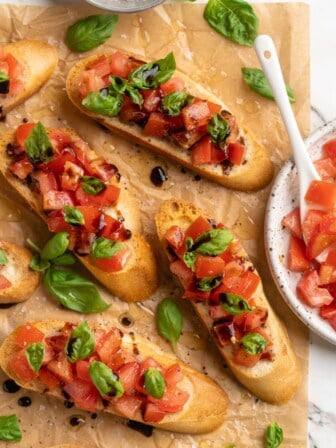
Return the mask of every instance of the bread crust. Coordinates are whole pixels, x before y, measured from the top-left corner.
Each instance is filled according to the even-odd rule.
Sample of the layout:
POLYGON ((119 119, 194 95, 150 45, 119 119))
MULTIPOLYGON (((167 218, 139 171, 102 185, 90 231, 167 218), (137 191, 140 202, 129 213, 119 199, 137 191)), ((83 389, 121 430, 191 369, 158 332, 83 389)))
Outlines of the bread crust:
MULTIPOLYGON (((266 186, 271 180, 273 176, 274 168, 267 151, 265 147, 256 141, 252 134, 246 129, 241 127, 241 133, 246 143, 247 149, 247 162, 238 166, 234 166, 228 175, 224 174, 221 166, 208 164, 200 166, 196 166, 191 163, 191 158, 188 151, 183 149, 166 139, 154 137, 149 137, 142 134, 140 126, 123 123, 116 117, 107 117, 90 111, 82 105, 78 85, 81 80, 83 71, 87 66, 103 55, 94 55, 78 62, 70 71, 67 77, 66 84, 66 90, 69 97, 72 102, 81 112, 97 121, 110 130, 124 137, 134 143, 142 145, 163 156, 167 157, 193 171, 228 188, 245 191, 252 191, 260 189, 266 186)), ((193 95, 200 97, 221 105, 227 111, 228 107, 216 96, 191 80, 189 77, 178 71, 174 73, 185 82, 188 92, 193 95)), ((127 54, 138 60, 140 59, 135 55, 128 53, 127 54)))
MULTIPOLYGON (((122 215, 126 218, 126 225, 132 232, 132 237, 125 243, 132 249, 132 254, 125 267, 121 271, 115 272, 105 272, 92 264, 88 255, 84 255, 75 254, 84 266, 111 292, 126 301, 140 301, 149 297, 156 289, 159 283, 155 257, 150 246, 145 240, 140 233, 141 225, 140 215, 135 203, 135 200, 122 184, 117 184, 121 189, 121 200, 117 205, 117 209, 121 208, 122 215)), ((0 171, 13 188, 18 192, 32 209, 46 222, 46 216, 43 210, 39 194, 31 191, 27 185, 13 175, 8 168, 10 160, 6 152, 7 143, 13 143, 15 136, 15 131, 10 131, 0 137, 0 171)), ((66 129, 65 131, 75 138, 79 138, 73 129, 66 129)), ((86 154, 94 151, 88 147, 86 154)))
MULTIPOLYGON (((236 377, 245 387, 258 397, 267 402, 277 404, 290 400, 300 386, 302 377, 301 367, 292 347, 285 327, 275 314, 267 300, 260 281, 257 291, 252 295, 257 305, 268 309, 268 318, 266 323, 273 344, 272 348, 275 354, 274 360, 261 360, 252 368, 244 367, 234 363, 232 354, 231 345, 221 346, 218 340, 212 333, 212 321, 209 316, 207 304, 190 301, 193 308, 212 337, 221 354, 236 377)), ((185 229, 200 216, 211 218, 208 214, 189 203, 181 200, 169 200, 162 203, 156 215, 156 223, 158 235, 163 247, 167 250, 167 243, 164 237, 167 231, 173 224, 185 229)), ((244 250, 240 255, 247 255, 244 250)))
MULTIPOLYGON (((161 429, 183 433, 198 434, 210 432, 219 427, 224 421, 228 402, 225 392, 212 380, 179 360, 172 354, 163 352, 160 347, 137 335, 129 333, 122 336, 122 347, 132 352, 135 346, 139 352, 140 357, 152 357, 162 365, 166 367, 178 362, 184 374, 184 378, 179 385, 182 389, 188 391, 190 396, 182 411, 175 413, 167 414, 162 421, 151 425, 161 429)), ((11 355, 20 349, 15 341, 15 337, 20 327, 7 337, 0 348, 0 365, 7 375, 15 380, 18 384, 24 388, 47 394, 59 399, 65 400, 59 387, 50 391, 45 391, 45 386, 37 380, 26 383, 22 382, 11 368, 9 362, 11 355)), ((47 321, 35 322, 32 324, 49 336, 56 334, 63 326, 65 322, 49 320, 47 321)), ((97 410, 108 412, 126 418, 116 411, 111 403, 106 407, 100 406, 97 410)), ((134 420, 144 423, 140 411, 134 420)))
POLYGON ((11 54, 23 65, 23 80, 24 90, 18 95, 1 95, 0 104, 2 107, 0 116, 3 118, 8 112, 23 102, 34 93, 49 79, 56 67, 58 62, 58 57, 56 49, 46 42, 37 40, 24 39, 13 43, 6 44, 3 48, 4 55, 11 54))
POLYGON ((14 243, 4 241, 0 241, 0 247, 5 251, 8 261, 8 262, 0 272, 2 274, 12 283, 12 286, 4 289, 0 289, 0 303, 4 304, 21 302, 28 299, 32 294, 38 285, 40 276, 38 272, 32 271, 29 267, 32 255, 27 249, 14 243))

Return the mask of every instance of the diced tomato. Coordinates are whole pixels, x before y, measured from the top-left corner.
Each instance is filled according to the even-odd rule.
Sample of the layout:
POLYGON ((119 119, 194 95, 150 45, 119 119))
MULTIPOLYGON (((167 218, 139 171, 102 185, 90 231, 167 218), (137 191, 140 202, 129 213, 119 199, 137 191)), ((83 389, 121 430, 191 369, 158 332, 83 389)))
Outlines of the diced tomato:
POLYGON ((87 382, 92 382, 91 378, 89 374, 90 360, 84 359, 83 359, 76 361, 75 367, 76 369, 76 374, 78 378, 87 382))
POLYGON ((328 181, 332 181, 336 176, 336 158, 333 160, 332 158, 328 157, 327 158, 321 159, 314 162, 315 167, 317 170, 322 180, 328 181))
POLYGON ((291 271, 298 272, 303 272, 309 269, 310 265, 310 261, 306 255, 306 246, 303 240, 291 234, 290 240, 290 244, 288 258, 288 267, 291 271))
POLYGON ((184 129, 184 125, 182 117, 182 115, 177 115, 175 116, 167 116, 167 129, 169 134, 173 134, 177 132, 181 131, 184 129))
POLYGON ((110 57, 110 62, 111 74, 124 78, 128 78, 128 77, 131 72, 132 68, 130 65, 129 57, 126 54, 119 51, 117 51, 110 57))
MULTIPOLYGON (((186 130, 179 132, 175 132, 172 134, 172 138, 182 147, 186 149, 190 149, 193 145, 202 139, 202 137, 206 136, 207 132, 206 126, 198 126, 200 127, 196 127, 190 131, 186 130)), ((171 117, 169 117, 167 119, 170 124, 171 117)), ((183 122, 183 126, 184 128, 184 124, 183 122)))
POLYGON ((211 117, 218 113, 222 110, 222 106, 218 104, 208 101, 208 106, 210 113, 211 117))
POLYGON ((112 356, 118 351, 121 345, 121 334, 119 329, 115 328, 107 332, 96 344, 96 351, 100 357, 101 361, 108 365, 112 356))
POLYGON ((71 225, 64 220, 64 216, 63 211, 59 210, 48 215, 47 220, 48 227, 49 231, 53 233, 57 233, 63 231, 71 232, 73 228, 71 225))
POLYGON ((164 394, 160 399, 155 398, 148 394, 148 400, 152 403, 156 405, 159 409, 165 412, 178 412, 182 410, 184 405, 188 400, 190 396, 188 392, 184 391, 177 387, 170 388, 166 387, 164 394))
POLYGON ((47 388, 47 389, 51 390, 58 386, 60 383, 60 379, 58 378, 46 368, 42 367, 39 371, 38 373, 38 377, 44 384, 47 388))
POLYGON ((72 140, 72 138, 70 134, 60 129, 56 128, 48 128, 47 131, 48 136, 51 142, 53 147, 58 154, 61 154, 66 147, 67 149, 64 153, 64 154, 69 153, 71 153, 71 149, 69 146, 72 140))
POLYGON ((98 208, 92 205, 87 205, 85 206, 76 206, 76 209, 80 211, 82 214, 84 218, 84 224, 80 227, 83 229, 87 232, 92 232, 96 233, 99 229, 100 217, 101 214, 98 208))
POLYGON ((44 333, 38 329, 38 328, 28 322, 20 327, 19 328, 16 333, 15 340, 15 341, 19 346, 24 348, 33 343, 42 342, 44 338, 44 333))
POLYGON ((322 318, 327 319, 336 319, 336 299, 335 299, 328 305, 324 305, 320 308, 319 313, 322 318))
POLYGON ((149 116, 144 128, 143 129, 143 134, 147 136, 151 136, 160 137, 164 136, 167 133, 168 129, 168 123, 166 117, 163 113, 157 112, 152 112, 149 116))
POLYGON ((242 276, 245 271, 244 265, 243 264, 240 259, 233 259, 232 261, 228 261, 225 265, 224 272, 225 270, 225 276, 228 280, 229 277, 238 277, 242 276))
POLYGON ((123 241, 128 239, 129 235, 126 230, 122 222, 106 214, 102 213, 100 221, 100 231, 99 236, 106 238, 112 239, 114 241, 123 241))
POLYGON ((300 211, 299 207, 296 207, 283 218, 281 222, 283 226, 287 229, 298 238, 302 238, 302 233, 300 215, 300 211))
POLYGON ((87 69, 91 69, 94 70, 99 77, 103 77, 107 75, 111 74, 111 64, 109 59, 104 55, 102 55, 93 61, 92 63, 88 64, 87 69))
POLYGON ((319 277, 317 271, 313 270, 314 271, 307 271, 303 276, 298 283, 297 288, 297 293, 300 299, 309 305, 313 307, 320 307, 324 305, 329 305, 333 301, 333 297, 327 289, 319 286, 319 277))
POLYGON ((233 360, 235 364, 250 368, 251 368, 257 364, 261 357, 261 352, 260 354, 252 355, 248 353, 241 347, 240 347, 233 357, 233 360))
POLYGON ((8 65, 8 74, 9 78, 14 79, 18 78, 22 73, 22 67, 20 63, 12 54, 8 53, 6 55, 6 61, 8 65))
POLYGON ((64 334, 60 334, 60 335, 51 336, 46 338, 45 341, 56 353, 58 353, 64 350, 67 344, 68 340, 68 336, 64 334))
POLYGON ((108 81, 106 81, 98 75, 96 74, 95 70, 87 70, 83 72, 81 81, 79 82, 78 89, 80 94, 82 98, 86 97, 90 92, 98 92, 102 89, 108 85, 108 81))
POLYGON ((123 269, 132 254, 131 250, 128 246, 124 246, 124 248, 120 250, 114 255, 110 258, 97 258, 91 257, 91 262, 100 269, 106 272, 117 272, 123 269))
POLYGON ((107 364, 113 371, 117 370, 127 363, 134 362, 136 361, 135 357, 131 355, 131 354, 127 352, 122 350, 118 350, 115 354, 111 355, 111 356, 107 364))
POLYGON ((122 397, 118 398, 111 398, 110 401, 113 405, 115 410, 123 416, 129 419, 134 419, 139 411, 142 405, 142 400, 135 396, 125 395, 125 393, 122 397))
POLYGON ((208 101, 204 100, 196 99, 194 102, 184 107, 181 112, 186 130, 188 131, 201 126, 207 125, 211 117, 211 112, 209 108, 208 101))
POLYGON ((202 254, 197 254, 196 256, 195 269, 195 273, 197 278, 212 277, 224 274, 224 269, 225 263, 223 259, 218 256, 213 257, 209 257, 201 255, 202 254))
POLYGON ((44 170, 46 169, 50 171, 55 175, 61 175, 63 172, 65 168, 66 163, 70 163, 77 166, 78 161, 75 155, 72 151, 68 150, 70 151, 65 151, 60 155, 56 155, 50 162, 43 164, 39 165, 40 170, 44 170))
POLYGON ((333 209, 326 213, 322 219, 319 224, 319 228, 320 232, 324 234, 331 235, 336 234, 336 209, 333 209))
POLYGON ((197 301, 208 301, 210 297, 210 291, 202 291, 198 289, 194 283, 192 283, 185 291, 182 297, 182 298, 189 299, 197 301))
POLYGON ((156 405, 152 403, 147 403, 146 406, 143 418, 145 422, 160 422, 164 418, 166 413, 162 410, 156 405))
POLYGON ((162 365, 152 357, 148 357, 142 362, 141 367, 141 375, 143 375, 147 369, 151 368, 155 368, 161 372, 162 373, 164 373, 164 369, 162 365))
POLYGON ((73 381, 73 376, 71 364, 68 360, 66 355, 64 352, 60 352, 54 359, 50 361, 46 368, 61 380, 67 383, 69 383, 73 381))
POLYGON ((33 177, 38 181, 40 190, 42 194, 42 195, 46 194, 51 191, 56 191, 58 190, 58 186, 57 181, 55 175, 51 172, 44 172, 40 170, 39 170, 35 172, 34 171, 33 177))
POLYGON ((184 261, 180 260, 174 260, 170 265, 170 271, 175 275, 178 277, 185 289, 188 289, 194 278, 194 275, 192 271, 185 265, 184 261))
POLYGON ((12 284, 4 275, 0 274, 0 290, 6 289, 12 286, 12 284))
POLYGON ((320 254, 327 248, 336 242, 336 234, 332 235, 324 234, 320 233, 319 229, 316 229, 308 241, 307 246, 307 250, 306 252, 308 259, 312 260, 320 254))
MULTIPOLYGON (((306 215, 302 224, 302 233, 305 241, 309 241, 312 235, 316 230, 318 226, 325 214, 326 213, 320 210, 309 209, 306 215)), ((299 219, 299 214, 298 217, 299 219)))
POLYGON ((240 165, 244 162, 245 158, 246 149, 245 145, 242 144, 238 142, 230 142, 228 145, 229 159, 232 164, 236 165, 240 165))
POLYGON ((29 122, 27 123, 22 124, 17 128, 16 135, 16 139, 19 145, 24 148, 25 146, 25 142, 32 130, 36 125, 36 123, 29 122))
POLYGON ((33 172, 34 168, 33 164, 29 161, 28 157, 24 156, 26 157, 24 157, 18 161, 11 163, 9 168, 14 175, 23 180, 27 178, 27 176, 33 172))
MULTIPOLYGON (((213 321, 231 316, 230 313, 229 313, 222 308, 219 304, 218 304, 214 304, 209 307, 209 315, 210 317, 213 321)), ((212 303, 212 298, 210 298, 210 302, 212 303)), ((219 298, 217 302, 218 303, 219 303, 219 298)))
POLYGON ((217 164, 221 163, 229 158, 229 154, 228 147, 225 147, 222 149, 213 145, 211 147, 211 163, 213 164, 217 164))
POLYGON ((212 159, 212 147, 213 145, 211 141, 209 136, 204 136, 203 138, 192 146, 191 153, 192 164, 196 166, 208 163, 211 163, 212 159))
POLYGON ((161 98, 160 89, 156 88, 157 89, 143 90, 141 92, 144 100, 142 106, 143 110, 149 113, 157 111, 161 102, 161 98))
POLYGON ((165 382, 168 388, 171 388, 176 386, 179 382, 183 380, 184 376, 181 368, 179 364, 177 363, 176 363, 167 368, 167 369, 164 375, 165 382))
POLYGON ((336 299, 336 282, 334 283, 333 283, 325 285, 326 290, 327 289, 334 299, 336 299))
POLYGON ((239 295, 246 299, 248 299, 253 295, 257 288, 260 282, 260 277, 255 273, 247 269, 242 276, 238 277, 230 277, 228 278, 224 277, 222 283, 227 287, 229 292, 239 295))
POLYGON ((29 365, 25 352, 25 349, 23 349, 18 352, 15 353, 11 358, 9 362, 9 366, 22 381, 27 382, 34 380, 37 376, 37 374, 33 371, 29 365))
POLYGON ((53 350, 52 346, 46 343, 44 343, 44 354, 43 358, 42 365, 46 365, 47 364, 52 360, 55 355, 55 351, 53 350))
POLYGON ((336 282, 336 266, 330 265, 326 263, 322 263, 320 266, 319 271, 319 283, 320 285, 324 285, 336 282))
POLYGON ((213 227, 212 226, 207 219, 201 216, 200 216, 188 227, 185 233, 186 237, 190 237, 194 240, 201 235, 207 231, 212 229, 213 227))
POLYGON ((329 157, 332 159, 336 160, 336 138, 328 140, 322 147, 322 150, 325 156, 329 157))
POLYGON ((69 394, 74 401, 76 406, 81 409, 93 412, 97 409, 97 402, 99 394, 97 390, 92 383, 86 382, 81 379, 77 378, 64 385, 64 391, 69 394))
POLYGON ((64 171, 61 176, 61 188, 64 190, 76 191, 79 186, 81 178, 84 174, 84 170, 76 164, 70 161, 66 161, 63 167, 64 171))
POLYGON ((185 85, 184 81, 180 78, 176 77, 172 77, 167 81, 166 82, 161 84, 160 88, 163 94, 166 95, 170 93, 180 91, 184 91, 185 87, 185 85))
POLYGON ((94 176, 92 177, 97 177, 105 182, 109 182, 114 175, 116 174, 117 170, 116 166, 107 162, 103 157, 99 157, 89 161, 85 161, 84 165, 89 175, 94 176))
POLYGON ((261 307, 257 306, 251 311, 233 317, 233 321, 236 326, 244 333, 256 330, 263 325, 266 321, 268 316, 268 312, 266 308, 261 307))
POLYGON ((336 184, 324 181, 314 180, 311 184, 305 196, 305 200, 312 203, 317 204, 323 207, 328 208, 332 208, 336 207, 336 184))
POLYGON ((135 389, 136 385, 139 381, 140 377, 140 366, 138 362, 134 361, 135 362, 129 362, 120 367, 115 373, 117 374, 122 383, 124 390, 126 394, 131 394, 135 389))
POLYGON ((71 196, 68 192, 63 191, 59 191, 51 190, 42 195, 43 199, 43 208, 45 211, 49 211, 62 210, 66 206, 74 206, 74 203, 71 196))
POLYGON ((173 225, 175 226, 170 227, 166 233, 165 238, 169 244, 174 250, 178 250, 183 245, 185 238, 185 234, 182 229, 178 226, 173 225))
POLYGON ((331 265, 335 267, 336 265, 336 245, 329 249, 328 254, 326 260, 326 264, 331 265))
POLYGON ((131 123, 137 123, 143 125, 148 117, 148 113, 144 111, 137 105, 131 101, 129 97, 125 96, 124 97, 124 102, 121 110, 119 113, 119 118, 122 122, 131 123))

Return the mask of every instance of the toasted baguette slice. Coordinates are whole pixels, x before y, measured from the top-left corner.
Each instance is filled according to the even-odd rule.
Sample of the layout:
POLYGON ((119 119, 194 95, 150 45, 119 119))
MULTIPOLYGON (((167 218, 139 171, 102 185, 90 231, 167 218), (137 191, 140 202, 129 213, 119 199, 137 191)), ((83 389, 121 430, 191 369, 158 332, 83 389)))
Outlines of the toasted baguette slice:
MULTIPOLYGON (((221 165, 205 164, 197 166, 191 163, 191 151, 182 148, 166 138, 150 137, 143 134, 140 126, 121 122, 118 117, 109 117, 91 112, 82 105, 82 99, 78 87, 82 79, 82 75, 86 68, 96 60, 102 57, 102 55, 94 55, 79 62, 71 69, 67 77, 66 84, 67 93, 70 99, 79 110, 97 121, 112 131, 135 143, 142 145, 159 154, 170 158, 174 161, 228 188, 246 191, 251 191, 261 189, 269 183, 273 175, 273 166, 270 160, 269 155, 265 147, 256 141, 249 131, 241 127, 239 132, 246 145, 245 163, 238 165, 234 165, 228 174, 225 174, 221 165)), ((182 73, 175 71, 176 76, 185 82, 187 92, 193 95, 220 105, 222 109, 228 111, 227 106, 219 100, 219 98, 211 93, 182 73)), ((127 54, 139 60, 138 56, 127 54)), ((107 57, 112 55, 103 55, 107 57)))
MULTIPOLYGON (((140 301, 149 297, 156 289, 158 285, 158 277, 155 257, 149 245, 140 233, 141 227, 140 215, 136 205, 135 200, 122 183, 116 184, 121 190, 120 197, 115 208, 115 214, 124 216, 126 227, 132 231, 132 237, 124 243, 131 249, 132 254, 123 269, 116 272, 106 272, 92 264, 88 255, 80 255, 76 253, 77 257, 90 272, 110 291, 122 299, 128 301, 140 301)), ((0 137, 0 171, 13 188, 23 197, 28 204, 45 222, 47 217, 43 209, 40 194, 31 190, 26 183, 22 181, 11 173, 8 167, 11 161, 6 151, 7 144, 15 142, 15 131, 10 131, 0 137)), ((85 154, 89 157, 96 158, 94 151, 85 143, 85 154)), ((71 135, 73 139, 80 139, 73 129, 67 129, 66 132, 71 135)))
MULTIPOLYGON (((178 362, 185 377, 178 384, 179 388, 189 393, 189 397, 182 410, 178 412, 166 414, 162 421, 150 424, 158 428, 171 431, 196 434, 209 432, 217 428, 223 423, 227 407, 227 397, 223 390, 212 380, 205 375, 193 369, 179 360, 172 354, 163 352, 160 347, 133 333, 128 334, 123 333, 121 347, 133 354, 136 347, 139 359, 153 358, 165 368, 178 362)), ((10 366, 9 361, 14 353, 21 349, 15 341, 15 337, 20 327, 7 337, 0 348, 0 365, 7 375, 24 388, 53 396, 60 399, 64 400, 60 386, 46 392, 44 384, 38 380, 25 383, 20 380, 10 366)), ((64 327, 65 322, 50 320, 32 323, 47 336, 54 336, 64 327)), ((98 410, 112 413, 125 418, 125 416, 116 410, 111 402, 105 405, 98 401, 98 410)), ((144 422, 141 414, 138 410, 133 420, 144 422)))
MULTIPOLYGON (((192 306, 209 332, 223 357, 236 377, 245 387, 262 400, 272 403, 280 403, 288 401, 295 393, 300 385, 302 376, 299 362, 293 350, 286 330, 283 324, 276 316, 266 298, 260 281, 257 289, 253 295, 256 305, 268 309, 268 317, 265 324, 271 338, 274 357, 273 361, 261 359, 254 367, 240 366, 233 361, 232 344, 222 346, 212 330, 212 320, 209 315, 208 303, 191 301, 192 306)), ((157 232, 164 248, 167 249, 166 232, 173 224, 185 230, 200 216, 210 218, 205 212, 186 202, 178 200, 171 200, 163 202, 156 216, 157 232)), ((246 259, 247 253, 242 249, 238 255, 246 259)), ((252 266, 251 262, 247 261, 248 265, 252 266)))
POLYGON ((4 94, 0 95, 0 118, 3 118, 7 113, 18 105, 22 103, 39 89, 50 77, 55 69, 58 62, 58 57, 56 49, 46 42, 35 40, 22 40, 17 42, 7 44, 3 48, 3 53, 5 56, 9 54, 16 58, 23 68, 22 78, 20 79, 23 83, 23 91, 16 95, 12 94, 4 94))
POLYGON ((27 249, 16 244, 5 241, 0 241, 0 246, 4 251, 7 258, 7 263, 1 268, 0 273, 3 276, 11 283, 11 286, 1 289, 0 290, 0 303, 14 303, 21 302, 29 298, 36 288, 37 288, 39 280, 39 274, 36 272, 29 269, 29 265, 32 257, 32 255, 27 249))

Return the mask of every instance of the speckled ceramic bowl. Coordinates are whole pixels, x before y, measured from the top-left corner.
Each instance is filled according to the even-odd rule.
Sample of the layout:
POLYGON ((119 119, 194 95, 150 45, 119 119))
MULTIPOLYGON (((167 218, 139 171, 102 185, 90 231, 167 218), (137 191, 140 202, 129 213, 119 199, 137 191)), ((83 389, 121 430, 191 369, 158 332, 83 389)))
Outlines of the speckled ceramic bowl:
MULTIPOLYGON (((302 274, 290 272, 286 267, 287 256, 289 244, 289 232, 283 229, 281 222, 283 217, 297 206, 299 201, 297 172, 293 160, 288 160, 278 174, 274 182, 267 205, 265 220, 265 237, 266 253, 274 280, 283 298, 296 315, 314 332, 331 343, 336 345, 336 332, 327 321, 321 318, 318 313, 318 309, 311 308, 298 299, 296 292, 296 286, 302 274)), ((319 159, 321 153, 321 147, 328 140, 336 137, 336 120, 335 120, 321 127, 312 133, 305 141, 307 149, 313 160, 319 159)))
POLYGON ((107 10, 115 12, 131 12, 142 11, 153 7, 162 3, 165 0, 85 0, 90 4, 97 7, 107 10))

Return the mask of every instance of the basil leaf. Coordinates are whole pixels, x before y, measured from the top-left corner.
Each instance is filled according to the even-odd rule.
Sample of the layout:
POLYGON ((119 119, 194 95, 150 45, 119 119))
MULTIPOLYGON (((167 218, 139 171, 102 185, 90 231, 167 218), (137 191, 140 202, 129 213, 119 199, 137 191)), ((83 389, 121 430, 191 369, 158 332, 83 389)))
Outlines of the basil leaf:
POLYGON ((201 279, 196 281, 196 288, 201 291, 211 291, 211 290, 216 288, 220 284, 223 277, 222 275, 217 275, 219 276, 209 277, 205 277, 201 279))
POLYGON ((69 232, 58 232, 46 243, 41 252, 41 258, 45 260, 52 260, 64 254, 67 249, 69 245, 69 232))
POLYGON ((123 385, 117 375, 114 374, 110 368, 106 366, 103 362, 98 361, 94 361, 90 364, 89 371, 89 375, 92 381, 102 396, 112 396, 117 398, 121 397, 124 393, 123 385))
POLYGON ((70 206, 65 206, 63 209, 64 214, 65 214, 64 218, 66 222, 70 224, 75 226, 84 225, 85 223, 84 216, 82 212, 74 207, 70 206))
POLYGON ((143 101, 143 97, 139 90, 133 87, 131 83, 129 83, 126 89, 126 93, 134 104, 139 105, 137 106, 142 107, 143 101))
POLYGON ((123 105, 123 96, 119 94, 115 96, 109 95, 105 95, 101 92, 90 92, 82 101, 82 105, 86 107, 89 110, 95 113, 104 115, 112 117, 117 116, 121 109, 123 105))
POLYGON ((5 73, 0 71, 0 83, 6 81, 8 81, 10 79, 8 75, 5 73))
POLYGON ((193 101, 194 97, 185 92, 177 91, 176 92, 172 92, 164 96, 162 100, 162 107, 163 111, 167 113, 171 116, 176 116, 180 114, 183 107, 189 104, 193 101))
POLYGON ((204 18, 212 28, 225 37, 241 45, 252 46, 255 39, 257 37, 259 24, 258 19, 253 10, 252 6, 243 0, 209 0, 205 8, 203 15, 204 18))
POLYGON ((247 333, 240 341, 241 346, 242 346, 247 353, 251 355, 256 355, 262 352, 266 347, 268 343, 268 342, 264 337, 257 333, 247 333))
POLYGON ((148 393, 155 398, 160 399, 164 394, 166 385, 165 382, 164 378, 162 374, 158 369, 154 368, 149 368, 145 371, 144 378, 144 386, 148 393))
POLYGON ((266 429, 265 433, 265 437, 266 441, 265 448, 278 448, 281 444, 283 441, 283 431, 281 427, 279 426, 277 422, 272 422, 266 429))
POLYGON ((94 352, 95 346, 95 342, 94 337, 86 321, 82 321, 71 333, 65 349, 65 352, 69 361, 72 363, 76 362, 77 360, 84 359, 94 352))
POLYGON ((187 237, 185 241, 185 243, 187 250, 190 250, 192 247, 194 242, 192 238, 191 237, 187 237))
POLYGON ((176 64, 174 56, 172 52, 163 59, 158 60, 148 63, 142 65, 136 69, 130 74, 129 79, 133 82, 134 86, 140 89, 150 89, 158 87, 161 84, 169 80, 173 74, 176 68, 176 64))
POLYGON ((95 258, 110 258, 124 248, 124 246, 122 243, 113 241, 113 240, 106 238, 100 237, 95 240, 92 245, 91 252, 92 256, 95 258))
POLYGON ((50 161, 53 157, 53 150, 52 145, 47 134, 46 129, 41 122, 38 122, 33 128, 25 141, 25 147, 27 155, 30 161, 34 164, 40 163, 44 163, 50 161))
POLYGON ((40 342, 36 343, 33 343, 28 345, 25 351, 25 354, 28 361, 28 363, 34 372, 37 373, 40 369, 41 368, 44 355, 45 351, 43 344, 40 342))
POLYGON ((233 240, 234 236, 230 231, 224 229, 218 228, 220 229, 212 229, 205 232, 196 239, 192 247, 194 251, 203 255, 217 256, 224 252, 232 240, 233 240))
POLYGON ((52 268, 48 268, 44 277, 44 283, 47 289, 52 295, 56 297, 65 308, 84 313, 96 313, 104 311, 109 308, 110 305, 103 301, 95 285, 91 282, 75 273, 52 268))
MULTIPOLYGON (((250 88, 250 89, 267 98, 273 100, 275 100, 271 86, 270 86, 266 77, 261 69, 257 68, 242 68, 243 78, 245 82, 250 88)), ((294 93, 292 89, 288 83, 286 83, 286 89, 289 100, 293 104, 295 101, 294 93)))
POLYGON ((161 301, 157 307, 156 314, 156 322, 159 334, 171 343, 174 351, 176 351, 177 342, 181 334, 183 325, 183 316, 181 311, 178 305, 172 300, 168 298, 166 298, 161 301))
POLYGON ((246 313, 252 311, 252 309, 248 303, 242 296, 232 293, 225 293, 227 294, 222 294, 220 297, 220 305, 222 309, 233 315, 238 315, 246 313))
POLYGON ((113 14, 107 14, 105 15, 91 15, 78 21, 69 27, 66 34, 66 41, 70 49, 76 52, 85 52, 97 47, 105 42, 113 33, 118 20, 118 16, 113 14))
POLYGON ((229 123, 218 113, 212 117, 207 126, 207 131, 210 136, 211 141, 216 144, 226 143, 225 142, 227 138, 230 134, 231 129, 229 123))
POLYGON ((0 248, 0 265, 6 265, 8 263, 8 259, 6 254, 3 248, 0 248))
POLYGON ((19 426, 19 422, 16 415, 12 415, 8 416, 0 416, 0 440, 4 441, 13 442, 17 442, 21 441, 22 437, 22 434, 19 426))
POLYGON ((196 257, 196 253, 194 252, 188 252, 188 251, 183 254, 183 260, 186 266, 194 271, 195 267, 196 257))
POLYGON ((10 84, 10 80, 9 76, 5 73, 0 71, 0 94, 5 94, 9 93, 10 84))
POLYGON ((71 252, 68 251, 63 254, 57 257, 52 260, 52 264, 58 266, 69 266, 75 264, 77 260, 76 259, 76 258, 72 252, 71 252))
POLYGON ((34 254, 31 260, 29 265, 30 269, 31 269, 38 272, 42 272, 49 268, 50 267, 50 263, 48 260, 44 259, 41 258, 40 254, 34 254))
POLYGON ((95 196, 105 190, 107 187, 105 183, 99 179, 95 177, 89 176, 83 176, 80 183, 81 187, 86 194, 93 195, 95 196))
POLYGON ((118 76, 114 76, 112 75, 108 77, 111 84, 108 89, 109 93, 110 91, 113 96, 116 93, 123 94, 125 93, 128 82, 128 80, 118 76))

